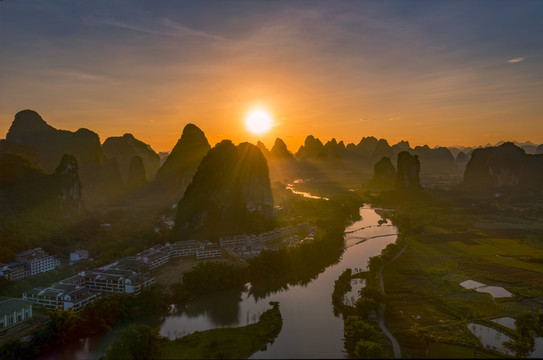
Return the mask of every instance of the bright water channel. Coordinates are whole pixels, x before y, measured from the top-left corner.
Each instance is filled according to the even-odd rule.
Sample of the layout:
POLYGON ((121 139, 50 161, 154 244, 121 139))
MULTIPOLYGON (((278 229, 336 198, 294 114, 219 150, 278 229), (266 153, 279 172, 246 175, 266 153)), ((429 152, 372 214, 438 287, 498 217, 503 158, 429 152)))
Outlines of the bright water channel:
MULTIPOLYGON (((246 290, 243 294, 227 292, 203 298, 191 305, 187 312, 159 319, 155 318, 143 319, 136 322, 160 326, 160 334, 172 339, 194 332, 220 327, 238 327, 257 321, 260 314, 270 308, 269 301, 278 301, 283 319, 283 328, 273 344, 268 344, 267 349, 254 354, 252 358, 344 358, 343 333, 343 319, 334 316, 331 298, 335 281, 346 268, 360 268, 365 269, 369 258, 379 254, 384 247, 396 240, 397 229, 388 223, 379 226, 378 221, 382 219, 370 206, 366 205, 360 209, 361 220, 354 223, 345 230, 345 250, 339 262, 326 268, 317 278, 305 286, 292 286, 263 298, 256 300, 246 290)), ((109 343, 117 336, 119 329, 100 339, 86 339, 77 344, 61 349, 43 359, 96 359, 103 354, 109 343)))

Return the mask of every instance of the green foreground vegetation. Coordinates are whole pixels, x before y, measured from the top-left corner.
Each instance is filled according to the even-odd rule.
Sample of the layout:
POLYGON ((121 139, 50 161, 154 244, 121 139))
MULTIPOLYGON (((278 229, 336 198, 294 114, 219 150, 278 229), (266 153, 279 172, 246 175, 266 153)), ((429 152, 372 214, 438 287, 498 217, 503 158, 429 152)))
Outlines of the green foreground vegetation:
POLYGON ((282 319, 278 302, 270 302, 271 308, 261 315, 258 322, 243 327, 215 329, 193 333, 182 338, 171 341, 158 335, 158 328, 154 328, 144 325, 130 326, 122 331, 118 340, 111 345, 103 359, 147 359, 151 358, 170 359, 209 359, 222 358, 229 359, 246 358, 261 349, 265 348, 268 343, 272 343, 282 329, 282 319))
MULTIPOLYGON (((397 197, 396 210, 383 213, 397 225, 401 233, 397 242, 407 247, 402 255, 393 261, 387 256, 371 261, 384 264, 383 276, 386 292, 386 324, 401 345, 403 357, 501 357, 506 355, 483 347, 480 341, 468 328, 468 323, 476 323, 491 327, 510 336, 514 340, 507 346, 516 356, 525 357, 532 351, 533 337, 542 334, 540 315, 536 315, 543 305, 543 219, 541 205, 522 206, 500 203, 462 205, 462 199, 452 199, 442 194, 419 194, 415 197, 397 197), (466 289, 459 284, 466 280, 473 280, 491 286, 502 287, 514 295, 511 297, 494 298, 489 294, 466 289), (512 330, 490 320, 507 316, 517 319, 516 329, 512 330)), ((390 200, 384 196, 375 200, 390 200)))
MULTIPOLYGON (((210 261, 201 262, 190 271, 184 274, 182 283, 174 284, 167 288, 156 285, 145 289, 140 296, 125 294, 104 297, 78 314, 68 311, 58 311, 50 312, 50 320, 40 326, 30 334, 33 339, 29 342, 23 342, 18 339, 9 339, 0 348, 0 354, 9 358, 30 358, 88 336, 98 336, 127 321, 134 321, 143 316, 154 315, 165 315, 168 311, 168 305, 174 303, 179 310, 200 296, 226 290, 243 291, 246 283, 251 282, 251 294, 256 298, 260 298, 293 284, 307 284, 328 266, 338 261, 343 251, 343 232, 347 224, 359 218, 358 210, 362 203, 361 198, 352 192, 341 191, 329 200, 319 200, 307 199, 287 193, 283 194, 281 201, 283 207, 277 221, 282 225, 308 220, 314 222, 318 227, 318 233, 313 241, 294 247, 265 251, 259 256, 244 264, 234 265, 210 261)), ((9 284, 4 290, 15 294, 36 285, 31 278, 27 284, 9 284)), ((246 335, 235 329, 220 329, 223 337, 231 339, 239 335, 241 339, 246 335)), ((53 277, 45 279, 52 281, 68 275, 62 272, 51 272, 53 277)), ((152 335, 153 331, 141 330, 148 335, 152 335)), ((178 354, 172 357, 177 358, 182 355, 178 354)), ((73 272, 74 268, 65 271, 73 272)))

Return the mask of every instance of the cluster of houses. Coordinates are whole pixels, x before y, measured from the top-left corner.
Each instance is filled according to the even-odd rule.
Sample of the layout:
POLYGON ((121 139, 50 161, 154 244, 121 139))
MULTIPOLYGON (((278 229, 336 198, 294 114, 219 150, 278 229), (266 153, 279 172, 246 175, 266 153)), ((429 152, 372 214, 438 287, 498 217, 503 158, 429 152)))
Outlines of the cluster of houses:
POLYGON ((41 248, 35 248, 16 254, 16 261, 9 264, 0 264, 0 275, 11 281, 19 281, 28 277, 52 270, 60 266, 60 258, 48 254, 41 248))
MULTIPOLYGON (((101 268, 94 268, 57 282, 47 287, 37 287, 24 293, 22 299, 0 297, 0 333, 12 328, 32 317, 32 304, 38 305, 49 310, 57 308, 68 309, 78 312, 104 294, 140 294, 143 288, 154 283, 155 278, 148 272, 165 264, 170 260, 188 257, 203 259, 222 257, 224 250, 231 254, 245 258, 256 255, 266 244, 282 241, 299 240, 300 234, 306 239, 313 239, 316 228, 309 223, 303 223, 298 225, 279 228, 257 235, 247 235, 225 236, 220 238, 220 244, 190 240, 153 246, 133 256, 129 256, 101 268)), ((56 268, 60 263, 58 258, 48 255, 40 247, 17 254, 17 262, 0 268, 0 275, 14 281, 56 268), (20 263, 21 267, 11 265, 20 263)), ((88 258, 88 252, 84 250, 76 250, 70 254, 70 265, 77 261, 88 258)))
MULTIPOLYGON (((41 248, 35 248, 16 254, 16 261, 8 264, 4 264, 0 263, 0 277, 3 277, 7 280, 16 282, 32 276, 52 270, 60 267, 60 258, 52 255, 50 255, 41 248)), ((70 255, 70 265, 72 265, 78 261, 88 259, 88 251, 79 249, 74 251, 70 255)))
POLYGON ((189 240, 185 241, 179 241, 172 244, 168 243, 164 245, 156 245, 139 253, 135 256, 127 258, 137 261, 140 261, 146 265, 149 270, 156 268, 166 263, 171 259, 191 256, 195 256, 198 260, 221 257, 222 255, 222 251, 217 244, 209 242, 202 242, 194 240, 189 240))
POLYGON ((232 256, 241 258, 243 260, 259 255, 261 251, 268 249, 267 245, 271 243, 276 243, 280 242, 289 246, 298 245, 300 242, 313 240, 316 233, 317 227, 312 225, 308 222, 304 222, 296 225, 277 228, 273 230, 256 235, 252 234, 242 234, 231 236, 224 236, 220 238, 220 247, 232 256))
MULTIPOLYGON (((216 244, 193 241, 180 241, 173 244, 157 245, 143 251, 134 256, 125 257, 119 261, 100 268, 91 269, 55 283, 47 287, 37 287, 23 293, 23 299, 0 297, 0 333, 13 329, 32 317, 32 305, 38 305, 48 310, 57 308, 70 309, 77 312, 93 302, 104 294, 140 294, 143 288, 154 283, 155 279, 150 275, 149 271, 162 265, 171 259, 193 256, 199 259, 204 259, 222 256, 222 251, 216 244)), ((16 279, 20 280, 27 276, 51 270, 59 265, 58 259, 51 261, 50 257, 42 249, 36 248, 17 255, 18 262, 24 257, 32 260, 28 262, 21 262, 24 266, 22 272, 27 270, 28 274, 16 279)), ((70 254, 70 265, 79 260, 88 259, 88 252, 84 250, 76 250, 70 254)), ((6 271, 0 275, 9 274, 8 280, 12 280, 13 272, 6 271)))
POLYGON ((173 244, 157 245, 143 251, 134 256, 125 257, 119 261, 101 268, 92 269, 55 283, 48 287, 38 287, 24 293, 23 299, 28 300, 47 309, 53 309, 59 307, 65 309, 71 308, 73 311, 77 312, 104 294, 140 294, 143 288, 154 283, 155 279, 150 275, 149 271, 163 265, 171 259, 194 256, 198 259, 218 257, 222 256, 222 250, 215 244, 192 241, 180 241, 173 244))

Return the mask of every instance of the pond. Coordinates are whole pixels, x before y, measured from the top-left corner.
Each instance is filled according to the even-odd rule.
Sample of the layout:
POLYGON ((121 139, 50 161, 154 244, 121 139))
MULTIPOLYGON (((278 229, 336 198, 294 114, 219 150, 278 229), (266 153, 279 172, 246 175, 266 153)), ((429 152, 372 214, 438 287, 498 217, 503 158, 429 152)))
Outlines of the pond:
POLYGON ((354 304, 358 298, 359 296, 359 291, 364 287, 366 283, 365 279, 356 278, 351 280, 351 290, 347 292, 344 296, 343 303, 346 305, 350 306, 354 306, 354 304))
MULTIPOLYGON (((503 345, 504 342, 511 340, 511 337, 493 328, 471 322, 468 327, 471 332, 480 339, 483 346, 508 355, 514 355, 514 353, 503 345)), ((543 358, 543 337, 536 337, 535 342, 534 349, 528 358, 543 358)), ((514 328, 515 327, 514 323, 515 319, 507 317, 492 320, 492 321, 503 325, 510 328, 514 328)))
MULTIPOLYGON (((343 319, 334 315, 331 297, 335 281, 346 268, 358 268, 365 269, 369 258, 379 254, 385 246, 396 241, 397 229, 387 223, 379 225, 380 216, 369 205, 360 208, 361 220, 354 223, 346 229, 345 242, 345 250, 338 263, 328 267, 307 285, 289 286, 285 289, 262 298, 256 299, 250 294, 250 288, 242 293, 226 292, 202 298, 180 313, 162 318, 151 318, 141 319, 136 322, 160 327, 161 335, 174 339, 193 332, 220 327, 233 327, 242 326, 257 321, 260 314, 269 308, 269 301, 279 301, 283 320, 283 328, 273 344, 267 346, 267 350, 254 353, 253 358, 344 358, 343 331, 343 319), (361 237, 368 240, 360 241, 361 237)), ((85 339, 42 357, 42 359, 96 359, 103 354, 106 348, 114 339, 121 327, 99 339, 85 339)), ((360 282, 356 287, 364 285, 360 282)))
POLYGON ((482 292, 490 294, 494 298, 498 298, 511 297, 514 295, 502 287, 492 286, 488 286, 482 283, 475 281, 471 280, 467 280, 459 284, 463 287, 467 289, 472 289, 478 292, 482 292))
POLYGON ((509 355, 514 355, 514 353, 503 345, 504 342, 512 340, 509 336, 502 333, 490 327, 485 326, 480 324, 473 323, 469 323, 468 326, 469 330, 476 336, 479 338, 483 346, 490 349, 509 355))

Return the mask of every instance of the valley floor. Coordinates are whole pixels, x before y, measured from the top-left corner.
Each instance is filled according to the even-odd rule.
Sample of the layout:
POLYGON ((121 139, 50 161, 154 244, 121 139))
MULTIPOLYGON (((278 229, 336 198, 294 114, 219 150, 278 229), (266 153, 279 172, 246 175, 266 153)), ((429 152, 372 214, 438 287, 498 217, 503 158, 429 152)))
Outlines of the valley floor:
POLYGON ((403 357, 501 357, 504 350, 497 346, 491 353, 483 347, 480 341, 470 330, 473 324, 481 324, 495 329, 514 339, 515 330, 491 321, 503 317, 515 317, 526 312, 536 313, 543 308, 543 221, 529 221, 519 218, 487 217, 471 221, 471 225, 461 229, 445 225, 451 218, 464 216, 459 213, 439 215, 449 219, 432 226, 426 226, 423 233, 406 237, 407 247, 402 255, 384 267, 383 275, 387 297, 386 324, 400 343, 403 357), (502 287, 514 295, 510 297, 493 298, 490 294, 464 288, 459 284, 467 280, 473 280, 491 286, 502 287))

